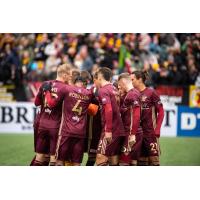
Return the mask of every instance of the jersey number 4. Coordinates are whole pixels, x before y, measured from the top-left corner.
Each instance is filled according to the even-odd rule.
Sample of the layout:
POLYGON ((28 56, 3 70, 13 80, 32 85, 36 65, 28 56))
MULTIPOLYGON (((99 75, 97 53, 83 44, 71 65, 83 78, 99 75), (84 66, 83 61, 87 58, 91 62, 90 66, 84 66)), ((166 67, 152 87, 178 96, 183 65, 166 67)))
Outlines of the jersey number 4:
POLYGON ((75 105, 72 109, 73 112, 77 112, 79 116, 80 114, 81 116, 82 111, 82 107, 80 106, 79 105, 81 101, 82 100, 78 100, 75 105))

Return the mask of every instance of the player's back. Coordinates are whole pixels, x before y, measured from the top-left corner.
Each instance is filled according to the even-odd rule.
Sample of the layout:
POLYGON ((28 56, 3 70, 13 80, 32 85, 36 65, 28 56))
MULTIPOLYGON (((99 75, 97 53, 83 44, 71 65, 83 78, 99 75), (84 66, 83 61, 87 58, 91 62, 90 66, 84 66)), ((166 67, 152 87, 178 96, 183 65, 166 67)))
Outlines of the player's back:
POLYGON ((87 112, 88 108, 88 107, 91 101, 92 96, 92 92, 82 87, 72 86, 67 86, 66 89, 66 93, 64 99, 63 110, 63 114, 61 124, 61 132, 60 134, 64 135, 68 135, 83 138, 86 136, 87 112))
MULTIPOLYGON (((47 102, 44 96, 43 99, 43 108, 41 113, 40 122, 40 128, 59 128, 61 120, 62 112, 62 99, 60 99, 60 101, 55 107, 51 108, 49 107, 47 102)), ((51 95, 55 97, 56 98, 61 98, 63 97, 63 93, 64 89, 66 86, 66 84, 60 81, 56 80, 49 81, 52 83, 51 95)))
MULTIPOLYGON (((121 106, 121 114, 124 125, 124 126, 126 133, 130 133, 131 126, 133 119, 134 121, 133 111, 133 107, 138 106, 140 107, 140 92, 137 90, 133 88, 127 93, 123 100, 123 104, 121 106)), ((139 127, 137 131, 137 133, 138 133, 142 132, 141 127, 139 127)))
POLYGON ((147 87, 146 89, 141 92, 140 101, 141 101, 142 117, 141 115, 142 127, 145 135, 146 134, 152 134, 154 131, 156 124, 156 119, 157 115, 155 107, 156 102, 161 104, 159 96, 156 93, 154 89, 150 88, 147 87))
MULTIPOLYGON (((101 105, 107 102, 108 103, 110 103, 112 107, 112 132, 113 136, 118 136, 125 135, 123 124, 120 113, 119 104, 121 102, 118 102, 119 98, 119 95, 117 90, 112 84, 108 84, 99 89, 100 102, 100 106, 101 105), (110 99, 109 101, 107 98, 107 97, 110 99)), ((104 127, 105 123, 105 112, 102 108, 102 127, 104 127)))

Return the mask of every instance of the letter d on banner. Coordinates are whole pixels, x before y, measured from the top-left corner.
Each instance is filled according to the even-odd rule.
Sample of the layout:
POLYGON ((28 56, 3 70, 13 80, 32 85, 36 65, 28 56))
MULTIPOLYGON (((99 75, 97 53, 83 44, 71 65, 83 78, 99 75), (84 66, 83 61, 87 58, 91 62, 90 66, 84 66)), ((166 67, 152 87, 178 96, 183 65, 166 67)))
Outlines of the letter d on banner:
POLYGON ((200 117, 199 119, 200 112, 200 108, 191 108, 187 106, 178 106, 178 123, 177 136, 185 136, 189 137, 192 136, 196 136, 200 137, 200 117))
POLYGON ((196 126, 197 123, 195 114, 191 113, 181 113, 181 129, 184 130, 193 130, 197 127, 196 126))

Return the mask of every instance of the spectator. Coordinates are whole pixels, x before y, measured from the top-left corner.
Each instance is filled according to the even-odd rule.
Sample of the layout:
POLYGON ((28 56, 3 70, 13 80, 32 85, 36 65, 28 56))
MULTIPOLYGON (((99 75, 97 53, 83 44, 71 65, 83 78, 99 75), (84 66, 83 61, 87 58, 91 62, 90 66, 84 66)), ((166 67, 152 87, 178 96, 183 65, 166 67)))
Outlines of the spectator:
POLYGON ((149 34, 145 33, 139 34, 131 33, 121 34, 115 34, 111 33, 107 34, 102 33, 98 34, 93 33, 91 34, 48 34, 45 33, 41 34, 0 34, 0 81, 4 83, 9 83, 22 84, 26 81, 32 81, 43 80, 53 78, 57 65, 61 63, 70 63, 79 69, 88 71, 94 73, 100 67, 105 66, 111 68, 114 75, 124 72, 131 72, 135 70, 147 70, 152 78, 151 84, 154 86, 159 84, 174 85, 183 85, 196 84, 200 71, 200 34, 149 34))

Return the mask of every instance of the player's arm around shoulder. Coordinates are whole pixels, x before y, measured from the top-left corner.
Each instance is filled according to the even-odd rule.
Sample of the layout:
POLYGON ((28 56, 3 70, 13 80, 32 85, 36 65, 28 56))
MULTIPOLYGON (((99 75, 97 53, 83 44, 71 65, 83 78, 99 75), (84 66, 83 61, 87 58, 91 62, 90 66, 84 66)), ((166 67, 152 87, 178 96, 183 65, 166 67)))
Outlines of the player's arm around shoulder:
POLYGON ((39 106, 43 104, 43 96, 46 91, 51 89, 51 82, 50 81, 47 81, 43 82, 41 86, 40 86, 37 94, 35 98, 35 101, 34 102, 36 106, 39 106))
POLYGON ((45 96, 48 106, 52 108, 55 107, 63 101, 65 96, 67 92, 67 85, 64 85, 64 86, 60 88, 57 92, 51 90, 46 92, 45 95, 45 96))

